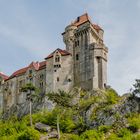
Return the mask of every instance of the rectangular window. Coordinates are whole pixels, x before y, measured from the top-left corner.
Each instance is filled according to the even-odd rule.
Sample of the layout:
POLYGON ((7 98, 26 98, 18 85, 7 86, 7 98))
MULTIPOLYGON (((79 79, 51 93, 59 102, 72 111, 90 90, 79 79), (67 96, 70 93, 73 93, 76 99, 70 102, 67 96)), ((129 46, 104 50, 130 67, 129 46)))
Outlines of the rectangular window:
POLYGON ((57 77, 57 81, 58 83, 60 79, 58 78, 60 77, 57 77))
POLYGON ((79 54, 76 54, 76 60, 79 60, 79 54))

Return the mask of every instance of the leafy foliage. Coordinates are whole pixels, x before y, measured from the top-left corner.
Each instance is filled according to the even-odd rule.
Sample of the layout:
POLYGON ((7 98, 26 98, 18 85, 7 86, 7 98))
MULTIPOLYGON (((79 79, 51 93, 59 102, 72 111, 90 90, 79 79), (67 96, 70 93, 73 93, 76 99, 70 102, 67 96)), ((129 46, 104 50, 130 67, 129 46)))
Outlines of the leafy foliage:
POLYGON ((110 104, 115 104, 119 101, 119 97, 116 91, 115 90, 110 88, 111 89, 107 89, 106 91, 107 95, 106 93, 107 101, 107 103, 110 104))
POLYGON ((39 140, 40 136, 39 132, 36 130, 32 128, 28 128, 18 136, 17 140, 39 140))
POLYGON ((50 100, 57 104, 57 105, 65 107, 71 107, 72 106, 71 103, 72 98, 73 98, 71 94, 66 93, 65 91, 60 90, 57 92, 51 92, 46 94, 48 95, 46 95, 48 98, 50 100))
POLYGON ((138 131, 139 128, 140 130, 140 114, 132 114, 134 115, 129 118, 128 119, 129 125, 128 129, 132 131, 134 133, 138 131))
POLYGON ((134 96, 138 96, 136 95, 140 96, 140 79, 136 79, 135 82, 134 86, 133 84, 134 89, 133 89, 132 93, 134 96))
POLYGON ((96 130, 88 130, 84 132, 80 137, 81 140, 102 140, 103 136, 103 135, 96 130))

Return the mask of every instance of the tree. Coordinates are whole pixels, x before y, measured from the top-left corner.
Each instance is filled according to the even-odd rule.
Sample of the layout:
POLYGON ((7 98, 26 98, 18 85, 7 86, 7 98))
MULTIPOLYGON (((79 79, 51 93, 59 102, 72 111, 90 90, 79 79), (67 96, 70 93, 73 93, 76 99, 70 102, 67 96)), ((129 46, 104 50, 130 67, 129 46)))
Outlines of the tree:
MULTIPOLYGON (((69 93, 65 93, 67 92, 60 90, 57 92, 51 92, 47 94, 48 99, 52 101, 52 102, 57 104, 59 106, 57 107, 63 108, 63 113, 64 113, 66 108, 69 108, 73 106, 72 104, 72 100, 74 96, 74 93, 73 95, 69 93)), ((60 129, 59 122, 61 113, 60 115, 58 112, 57 117, 57 125, 58 139, 60 139, 60 129)))
POLYGON ((133 84, 134 89, 132 91, 133 96, 140 96, 140 79, 136 79, 135 82, 134 86, 133 84))
POLYGON ((31 83, 29 83, 27 84, 21 88, 22 93, 23 92, 26 92, 27 94, 26 101, 27 99, 30 103, 30 124, 32 127, 32 103, 33 99, 37 96, 35 93, 36 90, 37 92, 37 88, 31 83))

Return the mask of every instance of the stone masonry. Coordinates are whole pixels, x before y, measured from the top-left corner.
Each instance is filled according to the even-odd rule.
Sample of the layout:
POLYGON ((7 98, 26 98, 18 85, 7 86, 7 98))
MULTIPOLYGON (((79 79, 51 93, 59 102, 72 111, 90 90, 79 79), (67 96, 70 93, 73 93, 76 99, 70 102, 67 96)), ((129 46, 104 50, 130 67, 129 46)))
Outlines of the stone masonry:
POLYGON ((57 49, 44 59, 46 61, 38 62, 33 62, 26 67, 16 71, 12 75, 8 77, 3 74, 0 74, 0 103, 4 111, 11 108, 14 105, 23 104, 26 100, 26 93, 21 92, 20 89, 28 83, 31 83, 39 89, 40 93, 44 94, 51 91, 57 92, 59 89, 69 91, 74 87, 80 87, 86 90, 91 90, 97 88, 101 89, 106 87, 107 83, 107 60, 108 48, 104 45, 104 41, 103 36, 104 32, 102 28, 97 24, 93 24, 89 17, 87 13, 83 15, 76 18, 76 20, 66 27, 64 32, 62 34, 64 42, 66 46, 66 50, 57 49))

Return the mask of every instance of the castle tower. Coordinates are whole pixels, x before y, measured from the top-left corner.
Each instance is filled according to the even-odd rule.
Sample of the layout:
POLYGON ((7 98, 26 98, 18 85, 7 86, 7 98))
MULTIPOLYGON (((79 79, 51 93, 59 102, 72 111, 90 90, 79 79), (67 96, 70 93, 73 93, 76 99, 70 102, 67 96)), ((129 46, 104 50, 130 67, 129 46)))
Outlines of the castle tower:
POLYGON ((65 32, 63 34, 62 33, 64 42, 66 45, 66 50, 73 55, 73 66, 74 82, 74 86, 78 86, 83 88, 84 89, 90 90, 96 88, 103 88, 106 86, 107 80, 107 55, 108 51, 107 47, 105 47, 103 40, 103 35, 104 31, 101 27, 97 25, 92 23, 87 13, 83 15, 78 17, 77 18, 73 23, 65 28, 65 32))
POLYGON ((73 56, 73 51, 75 39, 75 31, 77 28, 74 24, 70 24, 72 25, 68 25, 65 29, 65 31, 66 32, 62 33, 63 37, 63 40, 66 45, 66 51, 70 52, 73 56))

